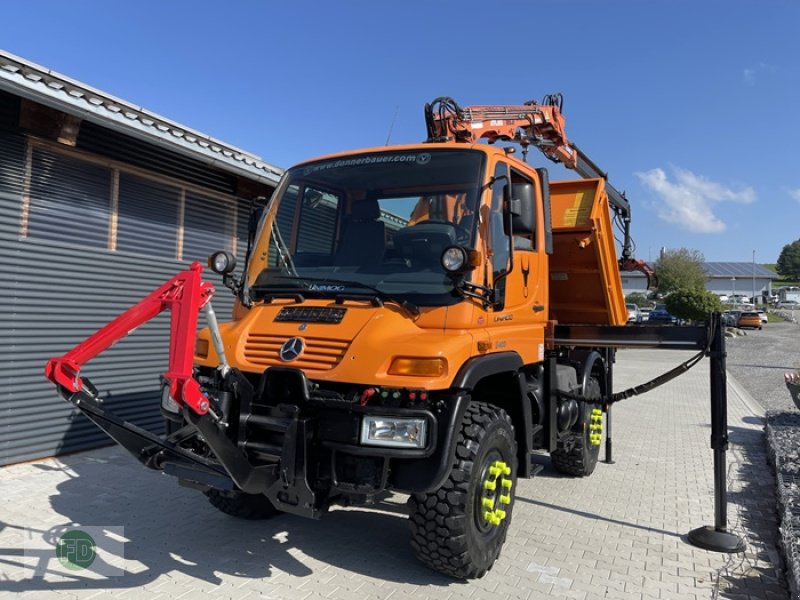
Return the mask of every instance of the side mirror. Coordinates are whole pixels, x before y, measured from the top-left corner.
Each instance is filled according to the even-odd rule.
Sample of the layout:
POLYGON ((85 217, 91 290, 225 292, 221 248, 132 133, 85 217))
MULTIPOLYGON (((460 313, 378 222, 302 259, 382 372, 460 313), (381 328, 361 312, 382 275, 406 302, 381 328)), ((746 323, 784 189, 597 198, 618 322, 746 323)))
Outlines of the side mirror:
MULTIPOLYGON (((533 234, 536 228, 535 191, 533 184, 529 183, 518 183, 511 186, 510 198, 507 200, 508 204, 508 211, 511 217, 511 224, 514 235, 526 235, 533 234)), ((511 233, 505 227, 507 235, 511 233)))

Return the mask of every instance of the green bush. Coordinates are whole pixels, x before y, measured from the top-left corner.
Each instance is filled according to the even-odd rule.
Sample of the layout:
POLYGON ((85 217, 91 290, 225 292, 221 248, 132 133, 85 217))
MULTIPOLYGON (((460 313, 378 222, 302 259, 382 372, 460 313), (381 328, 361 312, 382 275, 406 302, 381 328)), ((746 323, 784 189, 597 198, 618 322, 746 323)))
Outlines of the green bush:
POLYGON ((639 292, 632 292, 625 297, 626 303, 631 303, 635 304, 640 308, 644 307, 648 307, 652 305, 652 301, 648 300, 647 295, 643 293, 639 292))
POLYGON ((712 293, 702 289, 693 288, 691 289, 679 289, 671 293, 665 300, 667 310, 674 316, 680 319, 695 321, 703 321, 707 319, 710 313, 717 311, 722 311, 723 307, 719 297, 712 293))

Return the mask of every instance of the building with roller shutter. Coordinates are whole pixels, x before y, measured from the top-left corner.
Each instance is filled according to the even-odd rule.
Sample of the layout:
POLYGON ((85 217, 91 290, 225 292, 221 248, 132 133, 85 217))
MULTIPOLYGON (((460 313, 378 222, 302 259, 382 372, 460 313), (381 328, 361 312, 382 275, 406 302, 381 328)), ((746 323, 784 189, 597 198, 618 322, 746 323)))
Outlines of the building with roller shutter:
MULTIPOLYGON (((223 248, 242 256, 245 251, 247 221, 252 199, 271 195, 282 171, 248 153, 12 55, 0 51, 0 248, 2 280, 0 299, 0 465, 108 444, 106 436, 58 397, 52 385, 42 377, 47 359, 61 354, 196 259, 204 263, 209 253, 223 248)), ((168 315, 162 315, 87 365, 84 371, 104 394, 108 406, 119 415, 151 431, 160 432, 162 425, 158 404, 158 375, 165 370, 168 350, 168 315)), ((214 274, 207 272, 206 277, 217 285, 216 309, 222 318, 231 312, 232 297, 214 274)))

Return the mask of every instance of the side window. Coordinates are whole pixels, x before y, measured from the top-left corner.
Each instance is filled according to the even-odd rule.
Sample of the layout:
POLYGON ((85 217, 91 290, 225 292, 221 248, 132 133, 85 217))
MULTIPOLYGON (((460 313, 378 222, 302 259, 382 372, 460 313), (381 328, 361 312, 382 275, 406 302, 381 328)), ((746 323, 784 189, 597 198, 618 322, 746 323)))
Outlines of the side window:
POLYGON ((491 261, 493 276, 493 280, 508 269, 509 254, 509 240, 504 231, 503 222, 503 191, 505 186, 509 185, 507 164, 499 163, 496 168, 494 175, 496 180, 492 186, 492 201, 488 221, 488 242, 491 255, 491 261))
POLYGON ((112 170, 92 165, 35 147, 32 157, 29 193, 30 199, 26 235, 38 239, 54 242, 73 243, 96 248, 107 248, 109 243, 109 221, 111 210, 112 170))
POLYGON ((339 200, 337 195, 310 187, 306 187, 303 194, 301 212, 298 227, 298 236, 296 246, 296 252, 331 254, 334 246, 339 200))
MULTIPOLYGON (((535 249, 535 236, 532 234, 527 234, 525 235, 514 235, 514 246, 515 250, 527 250, 531 251, 535 249)), ((511 180, 512 184, 523 184, 525 183, 533 185, 534 181, 513 169, 511 171, 511 180)))
POLYGON ((236 209, 233 203, 206 197, 193 193, 186 193, 184 209, 184 228, 182 256, 183 260, 204 262, 205 258, 213 252, 221 249, 234 252, 233 246, 236 209))
POLYGON ((180 193, 180 189, 133 175, 121 173, 119 180, 118 222, 116 244, 116 249, 121 252, 129 252, 167 258, 172 258, 176 256, 180 193))

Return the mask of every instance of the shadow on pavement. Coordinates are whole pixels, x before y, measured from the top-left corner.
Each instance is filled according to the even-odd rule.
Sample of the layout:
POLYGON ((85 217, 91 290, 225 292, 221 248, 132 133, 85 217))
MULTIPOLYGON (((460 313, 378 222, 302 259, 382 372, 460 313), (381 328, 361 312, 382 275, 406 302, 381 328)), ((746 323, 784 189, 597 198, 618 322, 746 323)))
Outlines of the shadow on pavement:
MULTIPOLYGON (((129 571, 120 576, 93 579, 98 575, 64 574, 63 569, 52 570, 47 565, 57 565, 54 549, 41 550, 35 569, 36 575, 53 574, 51 582, 32 574, 33 569, 25 566, 22 548, 0 548, 0 570, 26 568, 23 580, 0 579, 0 592, 29 592, 39 590, 129 589, 144 586, 164 575, 180 574, 217 585, 230 580, 230 576, 268 579, 282 573, 301 578, 309 576, 329 565, 351 572, 384 580, 423 585, 446 586, 457 582, 430 570, 416 560, 409 543, 410 536, 405 506, 395 501, 380 502, 371 509, 335 509, 316 522, 285 514, 266 520, 252 521, 237 519, 219 512, 211 506, 201 492, 180 487, 173 478, 144 470, 139 464, 117 452, 110 460, 94 462, 80 455, 61 458, 62 468, 39 464, 38 468, 61 471, 70 476, 57 486, 58 493, 49 497, 52 510, 63 517, 62 524, 50 529, 29 528, 54 543, 66 527, 75 524, 125 527, 124 557, 129 571)), ((0 522, 0 530, 12 528, 25 530, 24 524, 0 522)), ((96 545, 102 549, 105 541, 99 538, 96 545)))

